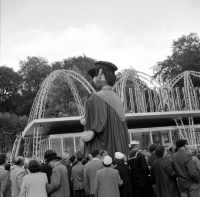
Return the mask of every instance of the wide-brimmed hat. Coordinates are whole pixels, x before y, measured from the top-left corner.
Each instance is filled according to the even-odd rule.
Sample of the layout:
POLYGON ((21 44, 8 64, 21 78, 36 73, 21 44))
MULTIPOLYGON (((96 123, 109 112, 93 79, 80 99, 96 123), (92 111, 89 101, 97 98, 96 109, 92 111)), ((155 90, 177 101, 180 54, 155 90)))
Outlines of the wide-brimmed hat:
POLYGON ((50 152, 50 153, 46 155, 46 160, 45 161, 47 162, 51 161, 55 159, 60 159, 62 158, 56 155, 58 154, 54 152, 50 152))
POLYGON ((95 68, 92 69, 88 71, 88 74, 92 77, 94 78, 96 74, 96 70, 102 69, 103 70, 110 71, 114 73, 117 69, 118 70, 117 66, 110 62, 104 61, 99 61, 95 63, 95 68))

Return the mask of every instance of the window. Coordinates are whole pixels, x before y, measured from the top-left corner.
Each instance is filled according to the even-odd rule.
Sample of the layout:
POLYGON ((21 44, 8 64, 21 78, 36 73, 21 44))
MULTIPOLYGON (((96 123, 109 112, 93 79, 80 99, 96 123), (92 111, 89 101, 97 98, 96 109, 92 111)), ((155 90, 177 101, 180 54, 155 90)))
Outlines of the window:
POLYGON ((69 153, 71 155, 75 154, 74 153, 74 142, 73 137, 68 137, 70 138, 63 138, 63 152, 65 153, 69 153))
POLYGON ((164 131, 152 131, 152 135, 153 143, 155 143, 159 145, 168 146, 172 145, 171 144, 171 142, 169 132, 168 130, 164 131))
POLYGON ((51 146, 52 150, 54 150, 60 157, 61 155, 61 139, 59 138, 57 139, 51 139, 51 146))
POLYGON ((180 138, 179 130, 171 130, 172 140, 172 142, 175 146, 176 140, 177 142, 180 138))
POLYGON ((83 141, 80 140, 80 137, 75 137, 76 151, 79 150, 81 150, 83 153, 84 145, 83 141))
POLYGON ((132 137, 131 141, 138 141, 139 143, 139 149, 142 150, 150 145, 150 132, 134 132, 132 133, 131 134, 131 139, 132 137))

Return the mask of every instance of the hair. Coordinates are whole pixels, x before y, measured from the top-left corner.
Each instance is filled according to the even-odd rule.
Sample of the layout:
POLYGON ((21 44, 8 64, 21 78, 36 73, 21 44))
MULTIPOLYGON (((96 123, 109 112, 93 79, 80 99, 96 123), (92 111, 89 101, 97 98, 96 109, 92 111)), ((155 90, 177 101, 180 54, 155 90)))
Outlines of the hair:
POLYGON ((158 146, 158 145, 154 143, 150 145, 149 150, 152 154, 153 150, 154 152, 155 150, 158 146))
POLYGON ((10 171, 11 165, 12 164, 8 163, 5 165, 5 170, 10 171))
POLYGON ((175 154, 179 149, 179 147, 177 145, 175 148, 175 154))
POLYGON ((155 153, 157 157, 163 157, 165 149, 165 147, 163 146, 159 146, 155 149, 155 153))
POLYGON ((104 167, 110 167, 111 165, 112 164, 106 165, 103 163, 105 162, 102 162, 104 167))
POLYGON ((81 150, 77 150, 75 153, 75 156, 79 155, 77 154, 82 154, 82 151, 81 150))
POLYGON ((105 150, 100 150, 99 154, 101 155, 99 156, 104 156, 102 155, 108 151, 105 150))
POLYGON ((82 161, 84 157, 83 158, 83 154, 78 154, 77 156, 77 160, 80 161, 82 161))
POLYGON ((91 154, 93 158, 97 156, 98 154, 99 156, 99 149, 94 149, 91 154))
POLYGON ((108 85, 113 86, 114 85, 116 81, 116 77, 113 71, 109 71, 103 70, 103 72, 101 73, 103 73, 108 84, 108 85))
POLYGON ((0 165, 5 164, 6 158, 5 154, 1 153, 0 154, 0 165))
POLYGON ((28 170, 32 173, 40 172, 41 168, 41 167, 40 163, 36 160, 30 160, 28 166, 28 170))
POLYGON ((20 156, 17 156, 15 159, 15 164, 18 165, 22 165, 24 161, 24 157, 20 156))
POLYGON ((123 164, 124 162, 124 158, 122 159, 116 159, 115 157, 114 162, 116 164, 123 164))
POLYGON ((73 163, 75 161, 76 157, 75 155, 72 155, 70 158, 71 163, 73 163))
POLYGON ((193 147, 190 148, 190 149, 192 153, 192 156, 196 156, 197 154, 197 149, 196 149, 193 147))

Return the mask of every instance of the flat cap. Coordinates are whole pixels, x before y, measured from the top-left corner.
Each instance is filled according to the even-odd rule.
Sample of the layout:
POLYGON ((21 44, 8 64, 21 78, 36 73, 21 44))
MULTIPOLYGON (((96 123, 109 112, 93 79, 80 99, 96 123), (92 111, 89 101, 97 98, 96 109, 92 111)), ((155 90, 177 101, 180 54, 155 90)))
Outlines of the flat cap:
POLYGON ((117 66, 110 62, 104 61, 99 61, 95 63, 95 68, 92 69, 88 71, 88 73, 91 77, 95 77, 96 70, 99 70, 100 68, 104 70, 109 71, 116 72, 114 71, 118 70, 117 66))
POLYGON ((186 143, 187 145, 187 140, 185 139, 181 139, 177 141, 176 144, 177 147, 183 147, 186 143))

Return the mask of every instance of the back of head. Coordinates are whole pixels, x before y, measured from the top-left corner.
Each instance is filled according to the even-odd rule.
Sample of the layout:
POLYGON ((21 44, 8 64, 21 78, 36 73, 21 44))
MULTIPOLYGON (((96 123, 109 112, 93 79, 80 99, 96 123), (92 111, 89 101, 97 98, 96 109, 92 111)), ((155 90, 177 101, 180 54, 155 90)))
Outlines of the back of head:
POLYGON ((15 159, 15 165, 23 165, 24 163, 24 157, 20 156, 17 156, 15 159))
POLYGON ((97 157, 99 154, 99 149, 94 149, 91 154, 93 158, 97 157))
POLYGON ((30 160, 28 166, 29 171, 32 173, 40 172, 41 168, 41 167, 40 163, 36 160, 34 159, 35 160, 30 160))
POLYGON ((83 154, 78 154, 77 156, 77 160, 80 161, 82 161, 84 157, 83 158, 83 154))
POLYGON ((75 155, 72 155, 70 158, 71 163, 73 163, 75 161, 76 157, 75 155))
POLYGON ((153 150, 154 152, 155 150, 158 146, 158 145, 154 143, 150 145, 149 150, 152 154, 153 150))
POLYGON ((6 155, 2 153, 0 153, 0 165, 1 165, 5 164, 6 160, 6 155))
POLYGON ((161 157, 163 157, 165 151, 165 147, 163 146, 159 146, 155 149, 155 153, 158 158, 161 157))
POLYGON ((69 153, 64 153, 62 156, 62 160, 68 161, 70 158, 70 157, 69 153))

